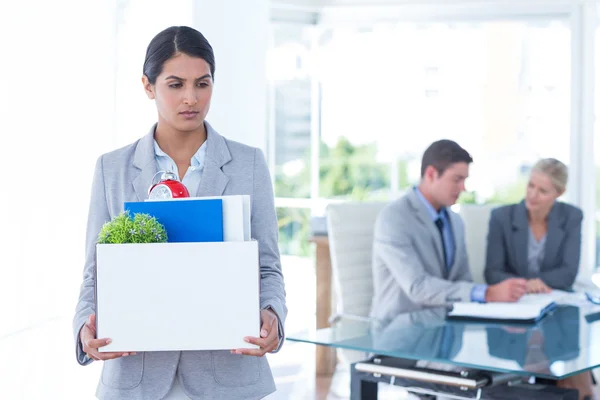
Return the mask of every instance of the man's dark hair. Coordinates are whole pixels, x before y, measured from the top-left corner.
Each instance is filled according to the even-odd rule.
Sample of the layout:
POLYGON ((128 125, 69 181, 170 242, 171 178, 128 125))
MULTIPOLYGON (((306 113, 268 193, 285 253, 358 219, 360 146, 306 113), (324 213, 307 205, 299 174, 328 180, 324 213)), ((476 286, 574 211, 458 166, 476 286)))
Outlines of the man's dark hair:
POLYGON ((428 166, 433 166, 441 176, 452 164, 462 162, 469 164, 473 162, 473 159, 469 153, 454 141, 445 139, 434 142, 430 145, 423 154, 421 166, 421 178, 425 176, 425 171, 428 166))

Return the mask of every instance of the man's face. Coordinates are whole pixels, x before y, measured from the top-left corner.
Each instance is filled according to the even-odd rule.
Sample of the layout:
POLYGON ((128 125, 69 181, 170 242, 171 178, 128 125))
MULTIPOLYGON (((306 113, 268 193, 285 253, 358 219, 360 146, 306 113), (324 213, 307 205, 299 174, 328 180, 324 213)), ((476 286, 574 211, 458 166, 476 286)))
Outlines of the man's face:
POLYGON ((465 189, 465 182, 469 175, 469 164, 462 162, 452 164, 441 174, 432 166, 427 167, 426 176, 428 175, 432 196, 438 207, 449 207, 456 203, 460 195, 465 189))

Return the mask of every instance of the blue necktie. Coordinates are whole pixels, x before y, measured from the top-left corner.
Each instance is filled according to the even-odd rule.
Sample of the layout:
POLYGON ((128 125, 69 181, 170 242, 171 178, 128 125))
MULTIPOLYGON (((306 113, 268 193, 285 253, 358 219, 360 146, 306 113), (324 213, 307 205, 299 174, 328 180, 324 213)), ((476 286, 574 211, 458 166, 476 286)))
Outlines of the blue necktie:
POLYGON ((444 258, 444 264, 447 268, 449 267, 448 262, 448 256, 447 254, 443 231, 444 227, 444 223, 440 216, 435 221, 435 223, 439 231, 441 240, 444 258))

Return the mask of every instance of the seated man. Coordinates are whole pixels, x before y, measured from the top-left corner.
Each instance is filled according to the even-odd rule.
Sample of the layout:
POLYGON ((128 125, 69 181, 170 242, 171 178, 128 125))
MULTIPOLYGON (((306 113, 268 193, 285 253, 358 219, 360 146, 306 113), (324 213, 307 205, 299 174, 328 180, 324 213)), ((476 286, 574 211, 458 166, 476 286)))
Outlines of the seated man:
POLYGON ((465 181, 469 174, 469 165, 473 161, 469 153, 451 140, 441 140, 431 144, 422 157, 420 184, 403 197, 386 206, 379 215, 375 226, 373 252, 373 273, 374 297, 370 316, 385 321, 393 320, 398 314, 429 307, 441 306, 460 301, 490 302, 494 301, 515 302, 526 292, 526 280, 519 278, 512 278, 490 286, 473 284, 469 267, 464 236, 463 220, 448 208, 456 202, 461 192, 465 190, 465 181))

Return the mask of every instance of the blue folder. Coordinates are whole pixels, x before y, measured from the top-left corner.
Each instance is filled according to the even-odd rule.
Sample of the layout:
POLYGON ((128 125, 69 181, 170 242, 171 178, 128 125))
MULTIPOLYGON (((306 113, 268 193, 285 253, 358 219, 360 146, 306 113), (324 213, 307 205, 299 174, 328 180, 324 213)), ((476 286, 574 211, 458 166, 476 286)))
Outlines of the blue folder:
POLYGON ((197 200, 177 200, 134 202, 125 202, 124 207, 132 216, 139 213, 145 213, 157 218, 158 222, 164 225, 167 232, 168 242, 223 242, 223 212, 221 199, 199 199, 197 200))

